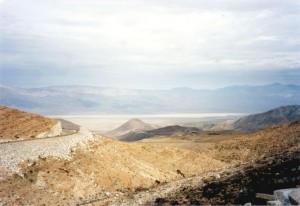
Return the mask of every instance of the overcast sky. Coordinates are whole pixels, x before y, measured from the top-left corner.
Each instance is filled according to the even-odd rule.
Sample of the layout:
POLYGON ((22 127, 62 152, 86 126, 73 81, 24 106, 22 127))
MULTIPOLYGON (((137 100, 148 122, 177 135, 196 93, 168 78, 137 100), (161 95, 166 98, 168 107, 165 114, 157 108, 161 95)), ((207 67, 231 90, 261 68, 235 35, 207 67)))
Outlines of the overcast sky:
POLYGON ((26 87, 36 87, 54 85, 88 85, 130 88, 165 89, 175 87, 212 88, 242 84, 259 85, 277 82, 288 84, 300 84, 300 0, 133 0, 68 0, 0 0, 0 76, 0 83, 13 86, 26 87))

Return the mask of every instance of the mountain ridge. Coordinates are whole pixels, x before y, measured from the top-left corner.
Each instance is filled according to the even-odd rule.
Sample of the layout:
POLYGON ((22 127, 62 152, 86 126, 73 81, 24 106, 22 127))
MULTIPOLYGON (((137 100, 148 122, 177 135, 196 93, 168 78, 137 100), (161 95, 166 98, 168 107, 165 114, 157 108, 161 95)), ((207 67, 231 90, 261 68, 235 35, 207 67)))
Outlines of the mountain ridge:
POLYGON ((262 113, 254 114, 239 118, 238 120, 233 123, 233 125, 234 129, 239 131, 246 132, 255 132, 261 129, 271 126, 290 122, 300 120, 300 105, 288 105, 286 106, 282 106, 262 113))
POLYGON ((256 113, 260 111, 265 111, 283 105, 295 105, 300 104, 300 86, 294 85, 272 84, 261 86, 238 86, 226 87, 213 90, 199 90, 183 88, 166 90, 152 90, 122 89, 106 87, 78 86, 55 86, 29 89, 4 86, 0 86, 0 105, 11 107, 43 115, 60 115, 83 114, 139 114, 143 113, 148 114, 175 113, 203 113, 207 112, 228 113, 256 113))

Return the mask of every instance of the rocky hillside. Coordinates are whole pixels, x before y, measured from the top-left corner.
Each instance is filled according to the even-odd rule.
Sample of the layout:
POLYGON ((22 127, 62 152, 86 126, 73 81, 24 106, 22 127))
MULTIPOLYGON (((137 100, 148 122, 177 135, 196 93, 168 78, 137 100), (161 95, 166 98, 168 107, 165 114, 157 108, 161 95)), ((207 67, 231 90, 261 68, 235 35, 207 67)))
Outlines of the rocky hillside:
POLYGON ((288 106, 283 106, 263 113, 255 114, 243 117, 234 122, 233 125, 234 129, 239 131, 246 132, 254 132, 266 127, 270 127, 269 126, 281 124, 293 121, 300 120, 300 105, 292 105, 288 106))
POLYGON ((50 119, 42 116, 21 111, 16 109, 0 106, 0 139, 1 141, 26 139, 35 138, 54 136, 61 134, 61 129, 60 122, 55 120, 50 119))
POLYGON ((138 191, 126 199, 116 200, 112 205, 117 205, 122 203, 122 205, 155 205, 159 204, 170 205, 241 205, 250 202, 255 205, 266 205, 269 198, 273 198, 273 191, 288 188, 299 187, 300 181, 300 168, 298 168, 300 161, 299 155, 300 143, 300 121, 297 121, 283 125, 271 127, 250 135, 246 135, 226 141, 219 142, 211 147, 199 152, 228 164, 230 167, 212 171, 205 174, 173 182, 145 191, 138 191))
POLYGON ((121 136, 123 136, 129 133, 136 132, 141 132, 151 130, 155 128, 151 125, 144 122, 139 119, 131 119, 119 127, 109 132, 105 133, 105 135, 112 137, 118 138, 121 136))

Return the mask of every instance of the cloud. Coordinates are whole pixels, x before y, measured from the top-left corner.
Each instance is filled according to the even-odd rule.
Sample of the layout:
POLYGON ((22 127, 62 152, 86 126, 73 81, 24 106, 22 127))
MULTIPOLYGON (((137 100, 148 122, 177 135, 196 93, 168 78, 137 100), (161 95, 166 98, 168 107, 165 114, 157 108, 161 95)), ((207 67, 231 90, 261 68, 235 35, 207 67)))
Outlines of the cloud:
MULTIPOLYGON (((244 72, 249 70, 268 71, 300 68, 300 32, 297 28, 300 23, 300 9, 298 1, 290 0, 285 1, 255 0, 248 1, 226 0, 198 1, 194 0, 178 1, 180 0, 144 1, 131 0, 101 1, 7 1, 0 2, 1 18, 0 28, 2 32, 0 43, 1 65, 2 69, 14 68, 31 71, 31 69, 60 71, 69 75, 71 79, 78 79, 75 74, 89 73, 93 76, 109 76, 122 74, 124 78, 144 77, 150 75, 154 76, 158 73, 168 75, 180 73, 187 76, 199 73, 212 72, 244 72)), ((174 78, 169 80, 168 85, 176 84, 174 78)), ((109 77, 110 81, 102 84, 110 84, 115 81, 109 77)), ((53 80, 62 78, 54 76, 52 71, 53 80)), ((197 80, 192 80, 191 85, 196 84, 197 80)))

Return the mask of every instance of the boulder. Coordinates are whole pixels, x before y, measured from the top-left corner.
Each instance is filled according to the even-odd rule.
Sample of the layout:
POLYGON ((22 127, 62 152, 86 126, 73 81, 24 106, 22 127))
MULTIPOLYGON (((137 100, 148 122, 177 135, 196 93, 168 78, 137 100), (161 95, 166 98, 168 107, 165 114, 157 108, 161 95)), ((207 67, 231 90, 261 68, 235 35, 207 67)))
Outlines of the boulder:
POLYGON ((300 203, 300 188, 291 188, 289 189, 283 189, 274 191, 274 194, 275 200, 279 200, 280 201, 282 205, 290 205, 294 204, 299 205, 300 203))
POLYGON ((296 189, 294 190, 288 194, 288 197, 292 204, 294 204, 299 205, 300 203, 300 189, 296 189))
POLYGON ((275 200, 279 200, 280 201, 282 205, 290 205, 290 201, 288 197, 288 194, 294 190, 292 189, 280 189, 282 190, 278 190, 274 191, 274 194, 275 200))

